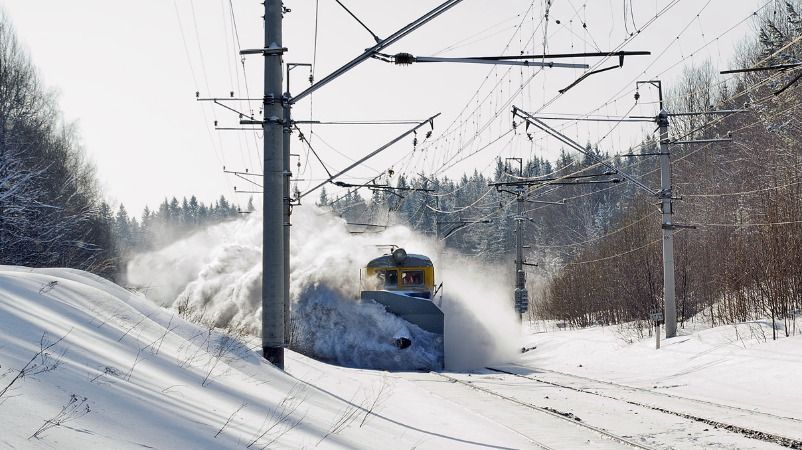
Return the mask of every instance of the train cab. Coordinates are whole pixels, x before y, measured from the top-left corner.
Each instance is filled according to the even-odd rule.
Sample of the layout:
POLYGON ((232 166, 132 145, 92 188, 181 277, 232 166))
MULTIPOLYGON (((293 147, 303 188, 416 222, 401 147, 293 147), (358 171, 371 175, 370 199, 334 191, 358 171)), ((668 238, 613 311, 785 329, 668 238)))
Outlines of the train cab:
POLYGON ((427 256, 415 254, 408 254, 402 249, 396 249, 392 254, 379 257, 372 260, 362 270, 360 276, 361 289, 364 291, 369 290, 380 290, 391 291, 418 298, 431 299, 435 287, 434 268, 432 262, 427 256))

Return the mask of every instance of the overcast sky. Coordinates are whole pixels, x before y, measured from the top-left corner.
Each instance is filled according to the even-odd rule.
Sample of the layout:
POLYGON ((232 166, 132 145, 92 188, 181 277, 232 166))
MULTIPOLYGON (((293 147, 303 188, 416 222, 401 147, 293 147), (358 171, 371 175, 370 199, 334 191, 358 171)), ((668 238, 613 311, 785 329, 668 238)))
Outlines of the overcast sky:
MULTIPOLYGON (((465 171, 491 173, 492 158, 537 155, 553 159, 560 147, 555 141, 538 137, 532 143, 521 133, 511 133, 511 106, 548 113, 655 114, 656 93, 643 91, 640 105, 633 109, 634 80, 660 77, 668 85, 680 75, 683 65, 710 60, 718 70, 727 68, 735 48, 756 26, 750 15, 767 2, 750 0, 595 0, 554 0, 546 22, 543 0, 466 0, 386 51, 439 56, 472 56, 550 52, 555 53, 645 49, 653 55, 627 58, 623 68, 592 76, 565 94, 556 93, 583 73, 578 69, 546 69, 460 64, 421 64, 402 68, 372 59, 298 104, 294 111, 296 120, 350 120, 423 119, 441 111, 431 139, 425 143, 421 132, 417 149, 409 137, 344 178, 354 181, 369 178, 392 167, 396 173, 456 176, 465 171)), ((86 152, 95 161, 105 193, 112 204, 122 202, 138 215, 145 204, 156 206, 164 197, 197 195, 206 202, 223 194, 244 205, 248 196, 234 193, 232 188, 248 189, 248 184, 222 172, 223 168, 261 172, 261 135, 253 132, 214 131, 214 119, 222 126, 239 126, 236 115, 214 105, 195 102, 195 96, 262 96, 262 57, 247 57, 244 72, 237 49, 262 47, 261 3, 248 0, 140 0, 133 2, 98 0, 4 0, 2 5, 47 85, 57 91, 67 120, 78 122, 86 152)), ((374 39, 333 0, 288 0, 284 27, 287 62, 314 63, 317 80, 372 45, 374 39)), ((304 128, 331 172, 340 169, 406 130, 406 126, 317 126, 304 128)), ((440 3, 435 0, 343 0, 379 37, 385 37, 440 3)), ((563 130, 581 142, 601 142, 600 147, 613 153, 634 144, 645 128, 630 124, 621 125, 568 123, 563 130)), ((325 176, 325 171, 295 138, 292 151, 301 155, 301 190, 325 176)), ((295 69, 290 83, 294 94, 308 85, 308 69, 295 69)), ((258 114, 258 102, 231 105, 258 114)), ((600 59, 576 59, 582 63, 596 65, 600 59)))

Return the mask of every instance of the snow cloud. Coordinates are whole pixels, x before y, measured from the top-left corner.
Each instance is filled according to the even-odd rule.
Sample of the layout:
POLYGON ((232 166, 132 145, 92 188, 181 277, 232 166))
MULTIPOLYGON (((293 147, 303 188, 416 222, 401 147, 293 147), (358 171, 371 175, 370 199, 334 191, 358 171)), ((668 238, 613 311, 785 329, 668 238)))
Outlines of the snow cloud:
MULTIPOLYGON (((347 366, 396 370, 428 366, 437 356, 427 349, 434 336, 389 314, 379 305, 362 303, 359 299, 359 270, 371 259, 382 254, 379 244, 394 244, 404 247, 408 252, 425 254, 433 259, 438 283, 443 281, 442 307, 446 317, 446 366, 450 369, 464 369, 514 359, 519 346, 520 328, 512 308, 510 275, 465 257, 447 252, 434 239, 418 234, 403 226, 392 227, 382 233, 353 235, 349 233, 343 220, 315 207, 305 206, 294 210, 291 247, 292 342, 295 349, 310 356, 347 366), (409 349, 397 350, 392 339, 400 334, 412 337, 413 344, 409 349)), ((242 328, 255 335, 260 333, 261 301, 261 215, 252 214, 242 219, 215 226, 159 250, 135 257, 128 266, 127 276, 129 284, 146 288, 149 297, 167 307, 188 308, 219 327, 232 326, 242 328)))

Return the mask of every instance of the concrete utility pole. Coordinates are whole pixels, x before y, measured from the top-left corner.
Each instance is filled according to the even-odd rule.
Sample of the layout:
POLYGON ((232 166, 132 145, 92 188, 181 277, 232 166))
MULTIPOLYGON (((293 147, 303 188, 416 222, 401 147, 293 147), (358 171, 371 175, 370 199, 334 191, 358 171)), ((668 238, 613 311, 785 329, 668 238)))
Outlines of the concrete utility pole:
POLYGON ((288 197, 285 201, 285 170, 284 127, 291 124, 283 124, 285 115, 282 105, 282 61, 283 57, 282 32, 283 6, 281 0, 264 0, 265 13, 264 17, 265 39, 264 48, 262 52, 265 59, 264 76, 263 120, 264 144, 263 247, 262 326, 262 341, 263 355, 269 362, 282 369, 284 368, 285 326, 284 320, 285 276, 285 215, 288 211, 288 197))
MULTIPOLYGON (((658 89, 660 111, 655 119, 659 129, 661 186, 656 194, 661 202, 662 224, 662 245, 664 280, 664 313, 663 317, 665 324, 666 338, 676 337, 677 325, 675 289, 675 276, 673 238, 674 230, 679 229, 695 229, 695 226, 677 224, 673 222, 673 200, 678 199, 674 195, 671 177, 671 171, 670 144, 704 144, 733 141, 730 137, 670 141, 668 131, 669 117, 682 116, 691 116, 728 115, 746 111, 745 109, 725 110, 714 110, 691 112, 668 113, 664 106, 661 80, 637 81, 636 87, 641 84, 651 84, 658 89)), ((640 99, 636 89, 635 100, 640 99)), ((657 320, 657 331, 659 336, 659 320, 657 320)), ((658 339, 657 348, 660 348, 658 339)))
MULTIPOLYGON (((673 236, 674 225, 672 220, 673 210, 673 191, 671 177, 670 143, 668 133, 669 115, 664 106, 661 80, 650 80, 648 81, 639 81, 635 84, 650 84, 658 89, 660 111, 655 119, 659 128, 660 150, 659 154, 660 160, 661 186, 656 196, 661 200, 662 224, 662 249, 664 284, 664 315, 666 338, 676 337, 676 311, 673 236)), ((636 101, 640 98, 636 91, 636 101)))
POLYGON ((290 169, 291 137, 292 122, 291 117, 291 107, 289 89, 289 70, 288 73, 287 91, 282 97, 283 119, 283 206, 283 242, 284 246, 283 253, 284 276, 283 306, 284 340, 285 344, 289 344, 290 336, 290 260, 289 254, 290 252, 291 203, 290 180, 292 174, 290 169))
POLYGON ((660 160, 661 186, 659 197, 661 201, 662 221, 662 247, 664 282, 664 310, 666 338, 676 337, 676 310, 675 287, 674 252, 673 243, 673 192, 671 178, 671 167, 668 128, 669 123, 667 111, 662 106, 662 91, 660 97, 661 109, 657 117, 657 122, 659 127, 660 145, 660 160))
MULTIPOLYGON (((514 219, 516 223, 516 245, 515 276, 514 307, 520 321, 523 322, 523 314, 528 311, 528 291, 526 288, 526 274, 523 268, 524 264, 523 251, 523 229, 524 221, 528 219, 524 215, 524 208, 526 200, 525 188, 524 184, 516 184, 516 189, 514 193, 516 197, 517 210, 514 219)), ((523 158, 505 158, 505 164, 510 160, 518 162, 519 167, 518 177, 523 177, 523 158)))
POLYGON ((517 214, 515 218, 516 224, 516 258, 515 262, 516 268, 516 287, 514 296, 515 308, 517 314, 520 321, 523 321, 523 314, 527 312, 528 308, 528 292, 526 288, 526 275, 523 267, 524 263, 523 256, 523 224, 526 219, 524 216, 525 190, 523 185, 519 185, 516 189, 517 214))

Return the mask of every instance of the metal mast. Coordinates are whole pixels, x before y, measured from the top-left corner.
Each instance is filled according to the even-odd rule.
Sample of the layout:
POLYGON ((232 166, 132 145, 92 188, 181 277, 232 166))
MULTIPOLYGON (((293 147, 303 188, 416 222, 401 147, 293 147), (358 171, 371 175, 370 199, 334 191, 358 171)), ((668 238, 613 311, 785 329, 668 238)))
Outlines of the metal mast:
POLYGON ((661 202, 662 224, 661 223, 663 269, 664 281, 663 285, 664 295, 664 315, 666 338, 676 337, 676 312, 673 231, 675 227, 672 220, 673 210, 673 190, 671 176, 670 143, 668 132, 669 120, 669 115, 665 108, 663 100, 662 85, 660 80, 637 81, 636 86, 640 84, 650 84, 657 87, 660 111, 655 119, 659 128, 660 150, 660 171, 661 185, 657 195, 661 202))
POLYGON ((528 308, 528 292, 526 288, 526 275, 523 269, 524 262, 523 257, 523 226, 525 219, 523 210, 525 201, 524 186, 519 184, 516 189, 517 199, 517 214, 515 218, 516 226, 516 258, 515 262, 516 268, 516 287, 514 296, 515 308, 519 320, 523 321, 523 314, 527 312, 528 308))
POLYGON ((670 151, 669 147, 668 126, 669 122, 666 110, 662 108, 662 97, 661 99, 661 109, 657 117, 660 140, 660 157, 661 189, 658 195, 661 201, 662 223, 662 249, 664 280, 664 295, 665 323, 666 339, 676 336, 676 311, 673 233, 674 226, 672 221, 673 209, 670 151))
POLYGON ((284 354, 285 338, 284 321, 285 271, 284 218, 285 212, 284 187, 285 179, 284 150, 284 112, 282 106, 282 57, 284 50, 282 43, 282 22, 283 8, 281 0, 264 0, 265 13, 264 17, 265 39, 263 52, 264 60, 264 95, 263 99, 264 165, 263 226, 262 346, 264 358, 279 368, 284 369, 284 354))

